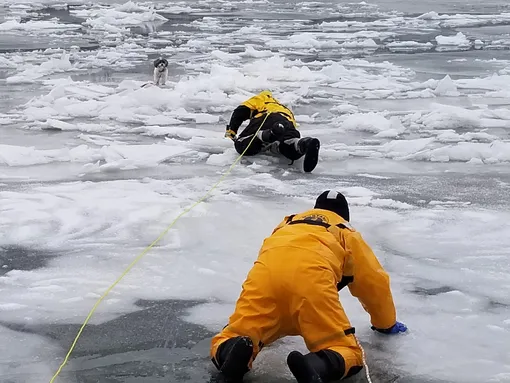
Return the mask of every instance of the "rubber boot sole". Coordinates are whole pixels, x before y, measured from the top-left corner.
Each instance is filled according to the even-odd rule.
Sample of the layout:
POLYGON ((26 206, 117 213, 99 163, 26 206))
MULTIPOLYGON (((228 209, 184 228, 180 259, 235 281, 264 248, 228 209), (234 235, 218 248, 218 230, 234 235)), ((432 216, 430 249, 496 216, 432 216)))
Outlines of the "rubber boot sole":
POLYGON ((249 337, 240 337, 233 345, 227 355, 224 362, 219 370, 223 375, 226 381, 230 383, 239 383, 243 381, 243 377, 248 371, 248 365, 253 353, 253 343, 249 337))
POLYGON ((300 352, 296 351, 292 351, 287 358, 287 364, 290 370, 296 379, 298 383, 323 383, 323 381, 320 377, 318 373, 311 367, 305 358, 300 352))
POLYGON ((304 157, 303 168, 304 172, 310 172, 314 170, 318 162, 319 153, 320 147, 320 142, 317 138, 312 138, 309 143, 304 157))

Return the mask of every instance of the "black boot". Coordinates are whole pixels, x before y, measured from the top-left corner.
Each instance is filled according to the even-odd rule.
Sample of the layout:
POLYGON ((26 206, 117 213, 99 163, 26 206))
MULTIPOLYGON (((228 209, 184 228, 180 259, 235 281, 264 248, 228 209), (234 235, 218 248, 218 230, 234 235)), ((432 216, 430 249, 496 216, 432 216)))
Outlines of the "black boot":
POLYGON ((320 145, 320 141, 316 138, 306 137, 299 140, 298 144, 298 148, 300 152, 304 154, 303 170, 306 172, 310 172, 314 170, 318 162, 319 153, 320 145))
POLYGON ((316 353, 309 353, 304 355, 297 351, 292 351, 287 358, 287 363, 291 371, 298 383, 328 383, 332 381, 340 380, 343 376, 345 372, 345 361, 341 355, 331 350, 323 350, 316 353))
POLYGON ((239 336, 228 340, 221 344, 217 351, 216 356, 212 361, 225 378, 226 382, 238 383, 242 382, 244 375, 249 371, 248 364, 252 356, 253 350, 253 343, 249 337, 239 336))

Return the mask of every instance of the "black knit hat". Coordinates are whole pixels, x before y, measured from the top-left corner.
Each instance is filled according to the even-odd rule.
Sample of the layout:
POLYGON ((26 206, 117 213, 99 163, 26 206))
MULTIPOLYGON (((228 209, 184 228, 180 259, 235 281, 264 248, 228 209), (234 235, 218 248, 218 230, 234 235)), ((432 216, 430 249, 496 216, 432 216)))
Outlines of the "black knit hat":
POLYGON ((339 215, 347 221, 350 221, 349 209, 347 201, 344 195, 340 193, 335 191, 327 190, 322 193, 317 199, 314 208, 328 210, 333 212, 339 215))

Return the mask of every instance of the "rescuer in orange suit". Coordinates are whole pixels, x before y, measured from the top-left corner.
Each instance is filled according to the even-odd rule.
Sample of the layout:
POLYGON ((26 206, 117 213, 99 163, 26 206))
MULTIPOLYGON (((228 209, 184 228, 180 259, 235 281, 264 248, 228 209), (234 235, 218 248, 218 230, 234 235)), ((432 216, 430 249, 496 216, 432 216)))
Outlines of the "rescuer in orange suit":
POLYGON ((264 241, 257 259, 243 284, 234 312, 230 317, 228 325, 211 340, 211 356, 213 363, 229 382, 242 382, 243 377, 252 367, 252 363, 262 348, 285 336, 302 336, 309 352, 304 355, 297 351, 292 351, 287 358, 289 368, 299 383, 326 383, 355 375, 363 369, 362 354, 354 335, 354 331, 339 301, 338 291, 347 285, 353 296, 357 297, 370 316, 372 329, 388 335, 406 331, 407 327, 396 320, 396 311, 390 287, 390 279, 371 249, 361 236, 349 223, 349 206, 341 192, 325 191, 317 199, 313 209, 286 217, 264 241))
POLYGON ((229 123, 226 127, 225 137, 232 139, 237 152, 246 156, 250 156, 267 151, 282 155, 293 162, 304 156, 303 167, 304 172, 311 172, 316 167, 319 158, 320 142, 317 138, 307 137, 301 138, 293 112, 287 107, 274 98, 271 92, 265 90, 245 101, 234 110, 229 123), (250 121, 237 137, 237 134, 240 126, 246 119, 250 121))

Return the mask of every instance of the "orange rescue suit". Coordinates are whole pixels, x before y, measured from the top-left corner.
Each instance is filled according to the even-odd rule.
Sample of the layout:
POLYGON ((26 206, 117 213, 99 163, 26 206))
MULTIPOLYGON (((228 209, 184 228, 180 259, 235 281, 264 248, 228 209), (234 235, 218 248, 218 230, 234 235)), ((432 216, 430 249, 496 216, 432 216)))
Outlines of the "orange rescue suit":
POLYGON ((396 312, 390 288, 390 279, 371 249, 359 234, 340 216, 328 210, 312 209, 303 213, 286 217, 273 231, 272 235, 265 239, 258 256, 244 283, 233 314, 229 317, 229 324, 211 340, 211 358, 215 357, 218 347, 227 339, 238 336, 249 336, 255 345, 249 368, 262 348, 285 336, 302 336, 310 353, 325 349, 329 349, 342 355, 345 360, 346 375, 351 367, 362 365, 361 351, 354 336, 354 331, 339 301, 338 289, 347 284, 351 294, 357 298, 370 316, 372 326, 382 329, 391 328, 396 322, 396 312))

